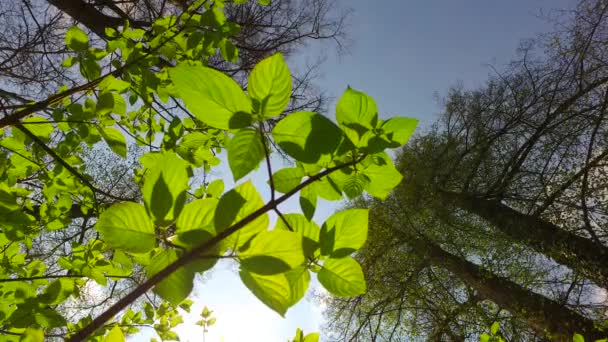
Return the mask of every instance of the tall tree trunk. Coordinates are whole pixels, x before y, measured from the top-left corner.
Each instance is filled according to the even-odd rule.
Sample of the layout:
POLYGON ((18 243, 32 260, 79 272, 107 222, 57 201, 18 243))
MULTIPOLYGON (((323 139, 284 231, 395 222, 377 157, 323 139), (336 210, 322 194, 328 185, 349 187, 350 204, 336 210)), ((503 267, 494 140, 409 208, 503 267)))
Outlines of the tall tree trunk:
POLYGON ((447 252, 431 241, 422 239, 415 239, 413 242, 420 253, 424 253, 428 257, 431 264, 445 269, 452 273, 477 292, 477 296, 483 299, 490 300, 513 314, 526 320, 530 327, 540 335, 558 341, 571 341, 574 333, 579 333, 592 341, 606 337, 608 333, 602 332, 596 329, 593 321, 544 296, 532 292, 506 278, 500 277, 462 258, 447 252))
POLYGON ((495 200, 480 199, 466 194, 447 192, 443 192, 441 196, 444 203, 454 205, 468 212, 482 217, 512 239, 524 243, 538 252, 552 258, 557 262, 568 267, 604 288, 608 288, 608 248, 598 244, 588 239, 566 231, 551 223, 536 216, 521 213, 495 200))

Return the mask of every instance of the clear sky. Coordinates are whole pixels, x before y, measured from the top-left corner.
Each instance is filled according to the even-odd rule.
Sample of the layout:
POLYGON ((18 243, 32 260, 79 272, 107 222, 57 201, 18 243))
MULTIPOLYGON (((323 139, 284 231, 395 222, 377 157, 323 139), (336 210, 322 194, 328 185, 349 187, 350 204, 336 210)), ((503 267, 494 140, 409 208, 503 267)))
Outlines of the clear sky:
MULTIPOLYGON (((322 69, 322 76, 316 84, 331 95, 338 98, 347 85, 374 96, 383 119, 394 115, 417 117, 425 125, 432 123, 440 109, 435 100, 435 94, 442 95, 452 85, 459 81, 471 87, 481 85, 491 72, 488 62, 499 68, 512 58, 520 41, 551 29, 551 24, 539 17, 540 11, 571 7, 576 3, 570 0, 514 0, 508 1, 486 0, 395 0, 385 1, 341 0, 335 5, 353 9, 348 32, 353 43, 348 53, 341 56, 329 55, 322 69)), ((191 315, 186 315, 186 322, 177 329, 182 341, 202 341, 202 329, 194 324, 204 304, 214 311, 218 323, 207 333, 207 342, 262 341, 266 342, 285 341, 292 336, 298 326, 307 331, 318 331, 323 321, 319 304, 309 298, 291 308, 284 319, 266 307, 248 292, 238 277, 236 265, 223 262, 197 282, 192 297, 195 302, 191 315)), ((320 223, 334 211, 339 204, 320 202, 315 220, 320 223)), ((260 170, 251 176, 259 190, 263 188, 267 179, 265 170, 260 170)), ((284 212, 299 211, 296 199, 282 208, 284 212)), ((312 45, 307 50, 311 56, 327 50, 327 46, 317 47, 312 45)), ((132 341, 147 340, 148 336, 137 335, 132 341)), ((281 166, 281 161, 273 161, 274 168, 281 166)), ((324 113, 333 118, 333 103, 329 113, 324 113)), ((303 61, 292 60, 292 66, 303 61)), ((261 193, 267 199, 269 193, 261 193)))

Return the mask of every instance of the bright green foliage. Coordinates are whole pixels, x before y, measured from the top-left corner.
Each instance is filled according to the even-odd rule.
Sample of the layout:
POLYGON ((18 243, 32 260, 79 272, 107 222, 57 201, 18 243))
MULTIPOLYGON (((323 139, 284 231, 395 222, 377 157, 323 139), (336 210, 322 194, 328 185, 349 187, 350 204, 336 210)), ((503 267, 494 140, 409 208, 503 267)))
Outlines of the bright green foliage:
POLYGON ((336 110, 336 119, 350 140, 357 145, 366 131, 375 127, 377 122, 377 108, 375 102, 372 98, 365 94, 348 87, 338 102, 336 110))
POLYGON ((184 205, 186 198, 186 191, 188 188, 188 164, 173 153, 165 153, 163 154, 156 154, 149 164, 146 164, 144 179, 144 185, 142 189, 143 197, 148 213, 155 218, 156 223, 160 225, 166 225, 172 222, 180 213, 184 205))
POLYGON ((271 231, 264 231, 256 235, 251 241, 247 249, 239 254, 240 263, 242 268, 250 272, 263 275, 271 275, 286 272, 300 265, 304 264, 305 259, 302 247, 302 235, 297 233, 283 230, 273 230, 271 231))
MULTIPOLYGON (((214 221, 217 232, 220 232, 243 219, 263 206, 263 201, 252 183, 249 181, 240 185, 223 195, 220 199, 216 212, 214 221)), ((237 250, 255 235, 267 229, 269 223, 267 214, 265 214, 257 218, 229 237, 223 243, 224 246, 237 250)))
POLYGON ((249 77, 248 89, 250 97, 254 100, 258 107, 257 110, 265 117, 272 117, 280 115, 285 109, 289 102, 291 94, 292 82, 289 70, 283 58, 282 54, 278 53, 263 60, 253 69, 249 77))
POLYGON ((228 130, 247 127, 251 121, 251 102, 235 81, 220 72, 206 67, 186 65, 182 64, 170 70, 171 79, 179 96, 198 119, 212 127, 228 130))
POLYGON ((145 209, 141 204, 128 202, 116 204, 109 208, 101 214, 96 225, 96 230, 100 233, 107 244, 118 249, 133 253, 144 253, 149 251, 155 247, 156 240, 154 226, 145 209))
POLYGON ((272 135, 276 143, 290 156, 299 161, 306 163, 316 163, 320 164, 328 162, 331 158, 331 156, 336 150, 341 141, 341 132, 339 128, 328 119, 319 114, 310 112, 298 112, 290 115, 281 120, 272 131, 272 135))
POLYGON ((86 50, 88 47, 88 42, 89 40, 87 34, 77 27, 73 26, 67 31, 65 39, 66 45, 68 48, 74 51, 79 52, 86 50))
POLYGON ((124 342, 125 338, 123 333, 121 329, 117 326, 114 326, 110 331, 104 338, 103 341, 106 342, 124 342))
POLYGON ((322 255, 326 255, 335 258, 340 258, 351 254, 363 246, 367 238, 368 226, 368 209, 350 209, 336 213, 326 220, 322 227, 320 234, 321 238, 321 251, 322 255))
MULTIPOLYGON (((55 327, 75 334, 93 322, 93 317, 67 318, 61 314, 66 301, 79 299, 82 287, 92 280, 109 291, 126 277, 152 278, 151 289, 165 301, 158 306, 145 301, 137 312, 123 307, 110 322, 96 323, 92 341, 122 341, 142 325, 152 326, 163 341, 179 338, 172 329, 183 321, 177 309, 190 310, 189 296, 196 276, 212 268, 219 258, 230 258, 240 263, 240 279, 257 298, 282 316, 305 295, 314 272, 320 282, 332 295, 353 297, 367 291, 360 265, 349 256, 363 246, 367 236, 367 211, 352 210, 336 213, 320 227, 312 220, 319 198, 335 201, 365 193, 383 199, 402 179, 384 150, 405 144, 417 122, 412 119, 395 118, 381 122, 373 98, 348 88, 336 108, 336 123, 320 113, 300 112, 285 114, 292 95, 292 76, 281 53, 262 60, 250 73, 246 92, 230 77, 205 65, 210 58, 220 56, 235 63, 240 57, 231 37, 240 29, 223 14, 223 1, 195 2, 201 11, 158 19, 149 30, 126 25, 104 30, 108 40, 105 49, 91 46, 87 34, 74 26, 67 31, 66 45, 73 53, 61 64, 93 82, 74 89, 63 87, 43 111, 24 105, 31 115, 18 116, 0 132, 0 225, 0 245, 3 249, 0 282, 0 324, 10 327, 25 340, 40 341, 55 327), (225 151, 234 181, 245 179, 261 164, 265 166, 278 146, 296 165, 269 173, 272 198, 266 204, 250 179, 226 190, 222 179, 209 180, 225 151), (114 171, 92 173, 85 161, 85 151, 102 147, 127 161, 136 160, 130 184, 113 184, 114 171), (67 251, 47 263, 31 259, 32 246, 50 232, 71 235, 70 244, 56 249, 67 251), (269 230, 268 214, 293 195, 299 195, 302 213, 280 213, 275 229, 269 230), (192 115, 176 115, 158 108, 174 108, 183 103, 192 115), (19 182, 36 178, 39 188, 25 187, 19 182), (126 148, 129 140, 146 149, 126 148), (105 75, 109 62, 118 72, 105 75), (122 186, 127 195, 114 190, 122 186)), ((206 329, 215 322, 209 310, 203 310, 199 324, 206 329)), ((315 342, 319 334, 300 335, 298 341, 315 342)), ((140 287, 135 290, 139 297, 147 290, 140 287)), ((131 165, 122 175, 131 176, 131 165)))
POLYGON ((304 171, 299 168, 284 168, 273 174, 274 189, 282 193, 287 193, 293 189, 300 184, 302 179, 305 175, 304 171))
POLYGON ((127 148, 126 141, 124 136, 121 132, 114 128, 109 127, 105 128, 99 130, 99 132, 103 138, 112 150, 118 155, 124 158, 128 157, 127 156, 127 148))
POLYGON ((237 181, 248 174, 255 169, 264 158, 265 155, 263 143, 261 139, 261 135, 256 131, 252 129, 241 129, 235 133, 235 134, 228 144, 227 149, 229 165, 233 174, 234 180, 237 181))
POLYGON ((311 333, 306 335, 305 336, 303 331, 299 328, 298 328, 294 337, 290 342, 318 342, 320 336, 319 333, 311 333))
POLYGON ((341 297, 357 296, 366 293, 366 286, 364 276, 360 265, 353 259, 349 257, 337 259, 328 259, 324 264, 318 275, 319 282, 332 294, 341 297))

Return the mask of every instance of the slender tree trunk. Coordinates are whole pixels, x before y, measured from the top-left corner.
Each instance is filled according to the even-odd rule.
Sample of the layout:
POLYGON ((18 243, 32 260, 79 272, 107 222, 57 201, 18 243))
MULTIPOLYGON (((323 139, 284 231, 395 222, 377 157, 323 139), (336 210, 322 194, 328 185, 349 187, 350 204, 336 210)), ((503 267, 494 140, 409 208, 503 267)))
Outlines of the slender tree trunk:
POLYGON ((538 252, 552 258, 557 262, 568 267, 604 288, 608 288, 608 247, 597 244, 588 239, 566 231, 551 223, 536 216, 521 213, 497 201, 481 199, 465 194, 445 192, 441 195, 444 203, 454 205, 466 211, 477 215, 485 219, 505 234, 514 240, 519 241, 529 246, 538 252))
POLYGON ((445 251, 439 246, 428 240, 417 239, 413 241, 417 249, 428 257, 431 264, 448 270, 477 292, 477 296, 483 299, 490 300, 513 314, 526 320, 530 327, 540 335, 558 341, 572 341, 573 333, 579 333, 583 335, 590 341, 607 337, 608 333, 602 332, 596 329, 593 321, 548 298, 530 291, 506 278, 500 277, 462 258, 445 251))

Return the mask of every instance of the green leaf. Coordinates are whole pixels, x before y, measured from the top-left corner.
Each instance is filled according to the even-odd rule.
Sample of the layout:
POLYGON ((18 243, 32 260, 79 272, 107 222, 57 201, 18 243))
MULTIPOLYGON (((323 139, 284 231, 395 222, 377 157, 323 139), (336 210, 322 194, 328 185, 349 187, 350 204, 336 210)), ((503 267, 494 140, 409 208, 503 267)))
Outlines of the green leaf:
POLYGON ((83 76, 87 79, 89 80, 93 80, 99 78, 101 74, 101 68, 100 66, 94 59, 90 58, 85 58, 80 61, 80 71, 83 76))
POLYGON ((381 129, 383 133, 388 139, 392 143, 389 147, 398 147, 404 145, 409 139, 415 130, 418 123, 418 120, 411 118, 406 118, 397 117, 389 119, 382 124, 381 129))
POLYGON ((44 118, 35 116, 34 117, 30 117, 22 121, 26 128, 29 130, 35 135, 40 138, 44 140, 49 140, 51 135, 55 129, 51 123, 44 118))
POLYGON ((239 274, 241 279, 250 291, 267 306, 284 317, 287 309, 299 301, 304 295, 308 289, 310 278, 309 272, 303 267, 299 267, 286 273, 282 273, 273 275, 261 275, 248 272, 242 268, 239 274))
POLYGON ((269 275, 286 272, 298 266, 302 265, 305 261, 304 252, 302 246, 303 243, 301 234, 284 230, 262 231, 251 240, 249 248, 239 254, 241 267, 249 272, 265 275, 269 275))
POLYGON ((306 335, 303 341, 304 342, 318 342, 320 337, 319 333, 309 333, 311 334, 306 335))
POLYGON ((219 201, 213 198, 209 198, 205 199, 201 199, 193 201, 185 205, 176 222, 176 233, 184 233, 193 230, 204 229, 215 235, 215 229, 213 225, 214 221, 214 214, 219 201))
POLYGON ((42 329, 34 328, 35 327, 30 327, 25 330, 25 331, 23 335, 19 341, 22 342, 43 342, 44 340, 44 333, 42 329))
POLYGON ((399 171, 395 167, 391 159, 385 152, 368 157, 374 160, 369 166, 365 168, 362 172, 369 181, 364 184, 363 188, 371 195, 380 199, 386 199, 392 190, 399 185, 403 177, 399 171))
POLYGON ((77 57, 72 56, 67 58, 62 62, 61 66, 65 68, 69 68, 73 66, 78 61, 77 57))
POLYGON ((585 340, 583 336, 577 333, 576 332, 573 336, 573 342, 585 342, 585 340))
POLYGON ((288 154, 297 160, 306 163, 316 163, 330 160, 331 155, 337 148, 341 140, 342 134, 339 128, 330 120, 319 114, 308 112, 297 112, 291 114, 279 121, 272 131, 272 135, 278 145, 288 154))
POLYGON ((258 0, 258 3, 263 6, 265 6, 270 5, 271 1, 272 0, 258 0))
POLYGON ((270 308, 279 314, 284 317, 287 310, 290 306, 291 302, 291 292, 289 282, 285 274, 278 274, 270 276, 265 276, 248 272, 242 269, 239 273, 241 279, 247 288, 261 301, 270 308))
MULTIPOLYGON (((189 249, 196 247, 205 241, 216 235, 215 227, 213 225, 214 214, 218 204, 218 200, 213 198, 207 198, 193 201, 185 205, 176 222, 176 237, 170 240, 172 243, 181 247, 189 249)), ((219 249, 215 246, 208 255, 220 255, 219 249)))
POLYGON ((65 278, 59 278, 54 281, 48 285, 43 294, 38 297, 40 302, 46 304, 51 305, 55 305, 59 304, 63 302, 76 291, 74 280, 65 278))
POLYGON ((114 128, 108 127, 105 128, 99 127, 99 132, 103 138, 109 146, 113 152, 122 157, 125 158, 127 157, 127 149, 126 140, 123 134, 118 130, 114 128))
POLYGON ((335 258, 339 258, 347 256, 354 252, 363 246, 367 238, 368 228, 368 209, 348 209, 334 214, 326 220, 321 229, 320 235, 321 251, 323 255, 329 255, 335 258))
POLYGON ((246 118, 252 111, 250 100, 235 81, 218 71, 200 66, 192 66, 181 64, 169 70, 175 89, 190 111, 200 120, 213 127, 226 130, 231 129, 243 128, 249 125, 246 118))
POLYGON ((114 107, 114 97, 112 93, 110 92, 104 92, 99 95, 97 104, 96 105, 96 113, 101 116, 111 113, 114 107))
POLYGON ((171 223, 180 213, 185 203, 189 180, 188 171, 188 163, 170 151, 156 156, 154 162, 150 162, 146 169, 144 183, 142 190, 144 202, 150 216, 154 217, 157 224, 165 226, 171 223))
POLYGON ((144 253, 149 251, 155 247, 156 239, 154 225, 147 214, 145 208, 141 204, 130 202, 123 202, 112 205, 100 215, 96 225, 96 229, 102 236, 105 242, 112 247, 118 249, 133 253, 144 253))
POLYGON ((336 119, 338 123, 352 142, 357 145, 360 139, 366 131, 375 127, 377 123, 377 106, 372 98, 365 94, 348 87, 338 102, 336 109, 336 119))
POLYGON ((74 51, 80 52, 84 51, 88 49, 88 42, 89 40, 87 34, 80 29, 76 26, 72 26, 66 33, 65 41, 68 48, 74 51))
POLYGON ((300 168, 283 168, 273 174, 272 178, 273 178, 274 189, 282 193, 287 193, 292 190, 300 184, 302 179, 305 175, 304 171, 300 168))
POLYGON ((258 167, 259 163, 265 158, 265 152, 261 136, 255 129, 240 129, 234 136, 227 145, 228 160, 235 182, 245 176, 258 167))
POLYGON ((207 197, 216 197, 214 198, 220 197, 224 190, 224 183, 222 179, 217 179, 208 184, 205 190, 205 193, 207 197))
POLYGON ((249 76, 248 89, 250 97, 258 101, 261 105, 261 112, 264 117, 272 117, 280 115, 284 111, 290 100, 292 85, 291 75, 281 53, 276 53, 258 63, 254 68, 249 76))
POLYGON ((303 249, 307 257, 313 257, 314 253, 317 249, 319 245, 319 241, 320 229, 314 221, 309 221, 306 217, 301 214, 286 214, 281 217, 277 218, 277 223, 274 230, 288 230, 292 229, 293 231, 302 235, 303 239, 303 249))
POLYGON ((306 266, 300 266, 284 274, 290 286, 290 293, 288 302, 290 306, 294 305, 300 301, 304 296, 309 286, 310 280, 310 273, 306 266))
POLYGON ((314 187, 306 186, 300 190, 300 195, 299 202, 303 213, 308 220, 312 220, 312 218, 316 209, 317 201, 317 194, 314 187))
MULTIPOLYGON (((212 262, 208 259, 206 260, 198 260, 181 267, 163 280, 159 284, 154 287, 154 291, 165 300, 176 306, 189 296, 192 290, 194 277, 197 272, 202 272, 212 267, 216 260, 212 262)), ((174 249, 169 249, 161 252, 152 258, 151 262, 146 268, 147 277, 150 277, 159 272, 177 260, 180 256, 178 251, 174 249)))
POLYGON ((331 258, 326 261, 318 274, 318 280, 329 292, 338 297, 348 297, 360 295, 366 293, 366 285, 362 269, 357 261, 349 257, 336 259, 331 258))
POLYGON ((231 41, 227 39, 223 39, 220 43, 219 48, 220 46, 220 52, 222 56, 225 60, 230 62, 235 63, 238 61, 238 50, 235 46, 231 41))
POLYGON ((125 338, 123 333, 119 326, 114 326, 106 336, 104 337, 103 342, 124 342, 125 338))
POLYGON ((122 80, 116 79, 113 75, 108 75, 100 82, 99 86, 99 90, 105 92, 115 92, 122 93, 128 90, 130 86, 130 83, 122 80))
MULTIPOLYGON (((215 212, 214 223, 218 234, 246 217, 257 210, 263 207, 264 203, 262 199, 251 182, 247 181, 226 193, 221 197, 215 212)), ((269 222, 267 214, 263 214, 234 233, 225 239, 222 244, 235 250, 244 245, 247 241, 260 232, 266 230, 269 222)))
POLYGON ((490 330, 492 335, 496 335, 498 332, 500 328, 500 323, 498 322, 494 322, 492 325, 490 330))
POLYGON ((207 308, 207 306, 206 305, 203 309, 203 311, 201 313, 201 317, 206 318, 206 319, 210 317, 212 313, 212 311, 207 308))

